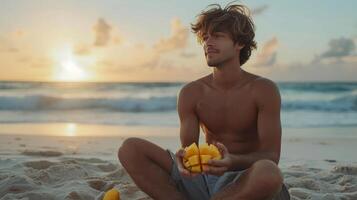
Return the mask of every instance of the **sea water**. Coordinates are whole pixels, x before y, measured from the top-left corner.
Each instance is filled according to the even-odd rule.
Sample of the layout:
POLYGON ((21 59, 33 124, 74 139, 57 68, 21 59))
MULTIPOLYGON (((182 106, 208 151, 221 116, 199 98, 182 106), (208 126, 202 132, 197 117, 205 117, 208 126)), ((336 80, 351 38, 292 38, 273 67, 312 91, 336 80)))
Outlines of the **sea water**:
MULTIPOLYGON (((8 82, 2 81, 0 85, 0 123, 69 123, 104 124, 135 126, 179 126, 179 119, 177 113, 177 94, 186 83, 178 82, 124 83, 112 82, 114 83, 58 82, 8 82)), ((282 127, 304 128, 309 127, 328 127, 357 126, 357 82, 306 82, 302 83, 294 82, 276 82, 279 88, 282 100, 281 115, 282 127)))

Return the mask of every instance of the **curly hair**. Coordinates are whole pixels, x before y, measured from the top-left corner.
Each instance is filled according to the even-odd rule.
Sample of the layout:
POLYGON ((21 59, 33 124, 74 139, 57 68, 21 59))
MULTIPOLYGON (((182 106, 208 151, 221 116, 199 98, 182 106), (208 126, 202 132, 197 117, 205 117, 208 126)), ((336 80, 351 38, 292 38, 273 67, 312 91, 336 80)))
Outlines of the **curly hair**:
POLYGON ((197 22, 191 25, 192 32, 196 34, 198 42, 201 44, 203 43, 203 36, 207 33, 211 34, 219 31, 228 33, 232 39, 235 45, 238 42, 239 45, 243 45, 243 47, 240 51, 240 65, 244 65, 251 55, 252 50, 257 48, 257 44, 254 39, 255 35, 255 26, 251 18, 250 10, 246 6, 242 5, 232 5, 228 4, 223 10, 219 4, 211 4, 207 7, 214 6, 211 9, 202 11, 197 17, 197 22))

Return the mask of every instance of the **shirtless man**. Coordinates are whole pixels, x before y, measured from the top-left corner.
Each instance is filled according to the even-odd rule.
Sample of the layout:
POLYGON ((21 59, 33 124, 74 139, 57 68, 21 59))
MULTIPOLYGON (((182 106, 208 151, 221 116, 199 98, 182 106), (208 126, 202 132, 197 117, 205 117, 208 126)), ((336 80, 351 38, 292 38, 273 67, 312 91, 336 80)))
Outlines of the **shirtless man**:
POLYGON ((200 14, 197 23, 192 25, 192 29, 203 46, 208 67, 213 67, 213 73, 191 82, 183 86, 178 95, 178 112, 180 120, 180 136, 182 148, 188 146, 194 142, 199 143, 200 126, 205 134, 206 142, 216 144, 223 155, 223 160, 212 160, 208 169, 203 174, 193 174, 184 168, 181 160, 185 150, 181 149, 174 154, 169 150, 164 149, 155 144, 140 138, 127 138, 119 149, 118 156, 120 161, 138 187, 154 199, 166 200, 171 199, 190 199, 199 200, 209 199, 246 200, 291 199, 283 181, 283 177, 278 166, 281 147, 281 127, 280 116, 281 100, 278 88, 273 81, 244 71, 241 67, 249 58, 252 50, 256 48, 256 43, 254 39, 254 26, 245 6, 239 5, 226 6, 223 10, 219 5, 214 5, 215 7, 200 14))

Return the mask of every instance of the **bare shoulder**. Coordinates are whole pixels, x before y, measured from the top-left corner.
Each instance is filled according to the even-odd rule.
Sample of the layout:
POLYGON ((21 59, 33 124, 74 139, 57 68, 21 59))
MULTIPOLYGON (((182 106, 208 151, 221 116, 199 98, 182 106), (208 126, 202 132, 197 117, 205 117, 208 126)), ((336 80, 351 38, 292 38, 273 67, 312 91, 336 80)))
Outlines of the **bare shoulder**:
POLYGON ((254 98, 258 105, 269 104, 274 103, 278 103, 280 104, 281 99, 279 89, 276 83, 273 81, 267 78, 263 77, 258 77, 260 78, 255 79, 252 84, 252 90, 254 98))
POLYGON ((197 96, 201 95, 200 94, 203 90, 204 85, 208 76, 205 76, 193 81, 187 83, 181 88, 180 93, 184 95, 197 96))
POLYGON ((183 86, 180 90, 179 94, 182 95, 187 95, 192 96, 196 94, 196 93, 200 91, 200 87, 201 87, 198 81, 199 80, 197 80, 189 82, 184 85, 183 86))
POLYGON ((180 116, 181 117, 186 114, 194 112, 196 108, 197 102, 198 101, 201 94, 200 95, 200 91, 202 91, 200 83, 196 80, 185 84, 181 89, 178 94, 177 104, 177 108, 180 116))
POLYGON ((179 108, 186 108, 190 110, 194 110, 195 108, 200 95, 200 91, 202 91, 201 87, 202 87, 198 81, 199 80, 197 80, 186 83, 186 84, 181 88, 178 94, 178 102, 177 102, 179 110, 181 109, 179 108))

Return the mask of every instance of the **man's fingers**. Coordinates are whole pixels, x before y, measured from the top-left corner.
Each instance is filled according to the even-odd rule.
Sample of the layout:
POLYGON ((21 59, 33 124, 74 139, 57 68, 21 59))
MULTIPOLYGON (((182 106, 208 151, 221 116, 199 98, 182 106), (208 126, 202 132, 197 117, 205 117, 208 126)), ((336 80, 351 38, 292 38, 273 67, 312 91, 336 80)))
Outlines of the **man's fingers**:
POLYGON ((175 157, 182 157, 180 158, 184 157, 185 153, 185 150, 182 148, 178 150, 175 155, 177 156, 175 157))
POLYGON ((189 177, 190 176, 190 172, 186 169, 183 168, 179 169, 179 172, 183 175, 189 177))
POLYGON ((180 174, 186 177, 191 178, 192 178, 200 174, 201 173, 197 173, 191 172, 185 168, 178 167, 179 169, 180 174))
POLYGON ((225 167, 226 165, 227 164, 223 161, 221 160, 217 160, 211 159, 213 160, 209 160, 208 163, 210 166, 217 167, 225 167))
POLYGON ((185 152, 180 150, 176 153, 176 161, 178 169, 181 175, 182 174, 184 176, 188 177, 192 177, 192 175, 189 170, 188 170, 184 167, 182 159, 183 159, 182 157, 184 156, 181 154, 185 152))
POLYGON ((224 154, 228 153, 228 150, 225 145, 219 142, 216 142, 216 146, 217 146, 219 150, 222 150, 220 151, 224 154))

